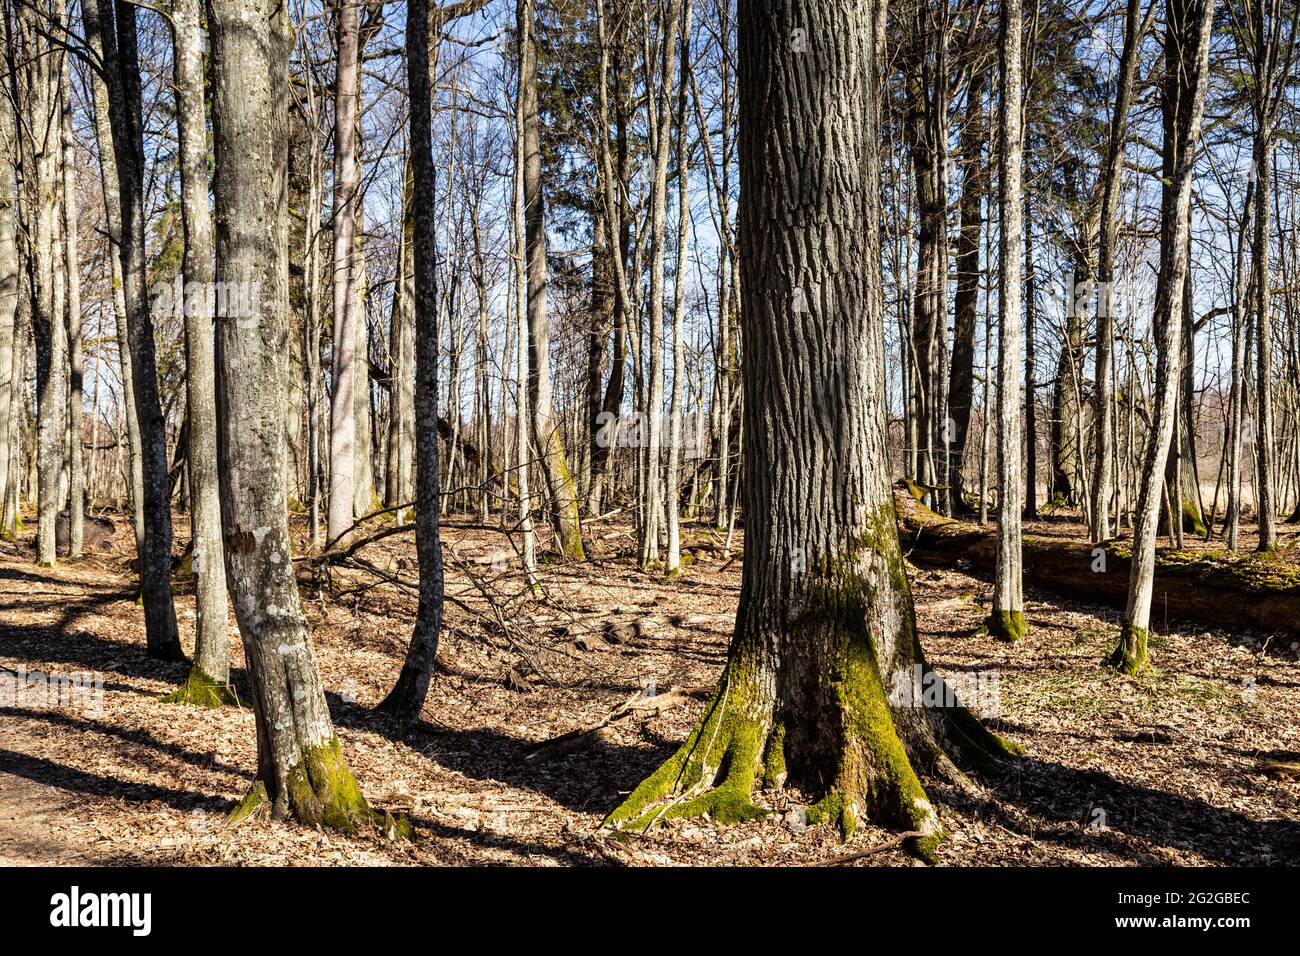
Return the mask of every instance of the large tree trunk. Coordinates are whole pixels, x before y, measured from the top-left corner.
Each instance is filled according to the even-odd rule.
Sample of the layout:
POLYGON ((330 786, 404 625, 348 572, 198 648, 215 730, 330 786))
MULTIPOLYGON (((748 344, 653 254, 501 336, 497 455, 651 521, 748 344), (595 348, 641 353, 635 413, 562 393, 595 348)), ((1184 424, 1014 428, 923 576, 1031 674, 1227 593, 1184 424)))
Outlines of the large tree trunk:
POLYGON ((436 171, 432 151, 432 82, 429 69, 430 25, 427 0, 410 0, 407 17, 407 74, 410 93, 410 145, 412 178, 414 297, 413 305, 416 349, 415 433, 417 498, 416 517, 416 543, 420 569, 419 602, 416 620, 406 658, 397 683, 380 707, 405 725, 417 719, 425 700, 435 660, 443 608, 443 569, 439 538, 439 437, 437 427, 439 332, 435 271, 436 171))
POLYGON ((1109 662, 1126 673, 1134 674, 1146 667, 1155 561, 1155 549, 1164 484, 1164 468, 1172 435, 1180 380, 1182 316, 1194 157, 1200 140, 1210 34, 1215 0, 1167 0, 1165 51, 1166 76, 1162 102, 1164 133, 1161 224, 1161 260, 1158 274, 1153 323, 1157 354, 1151 434, 1146 448, 1135 520, 1128 603, 1121 629, 1121 638, 1109 662))
POLYGON ((221 554, 221 511, 217 456, 216 385, 213 318, 206 309, 189 308, 190 295, 203 294, 214 280, 212 225, 208 202, 209 193, 204 92, 203 37, 200 0, 172 0, 172 13, 182 215, 185 241, 183 271, 185 287, 184 316, 188 414, 188 471, 190 480, 192 565, 196 581, 196 618, 194 662, 186 685, 178 691, 176 699, 210 706, 228 700, 229 642, 225 569, 221 554))
POLYGON ((1014 642, 1025 634, 1022 574, 1022 444, 1020 406, 1021 301, 1022 166, 1022 67, 1021 60, 1022 6, 1020 0, 1003 0, 1000 9, 1000 147, 999 350, 997 404, 997 471, 998 503, 996 577, 989 627, 992 634, 1014 642))
POLYGON ((683 747, 608 816, 606 826, 643 829, 660 819, 709 813, 716 822, 735 822, 764 814, 751 800, 760 769, 769 788, 788 782, 821 796, 809 818, 838 823, 847 834, 865 817, 915 832, 914 849, 927 854, 940 835, 939 822, 916 771, 952 768, 942 748, 965 746, 980 755, 1003 747, 960 707, 940 711, 908 706, 889 692, 927 672, 916 635, 912 603, 898 542, 886 457, 883 315, 873 284, 879 248, 873 6, 823 0, 742 0, 740 7, 742 325, 746 344, 744 426, 746 545, 739 612, 726 668, 715 696, 683 747), (797 169, 800 154, 809 175, 804 181, 772 171, 797 169), (807 50, 789 42, 795 28, 806 31, 807 50), (793 312, 796 290, 803 290, 807 312, 793 312))
POLYGON ((520 69, 519 92, 523 114, 523 184, 525 215, 525 254, 528 292, 527 315, 529 350, 528 402, 531 410, 532 441, 538 455, 547 486, 553 521, 562 555, 575 560, 585 559, 575 487, 568 465, 559 424, 553 412, 548 321, 546 243, 537 76, 536 17, 535 0, 517 0, 520 69))
POLYGON ((335 134, 334 189, 332 212, 333 240, 332 276, 334 329, 333 352, 329 498, 327 540, 337 543, 353 525, 357 444, 356 393, 358 380, 357 363, 365 358, 359 354, 358 320, 354 270, 356 263, 355 233, 360 186, 360 172, 357 160, 357 116, 359 109, 359 62, 360 0, 337 0, 337 75, 335 87, 335 134))
POLYGON ((346 830, 378 819, 361 794, 334 732, 294 578, 283 475, 288 356, 287 147, 289 29, 284 5, 275 0, 212 0, 210 26, 212 52, 217 282, 259 282, 266 301, 255 321, 217 321, 220 476, 226 568, 249 670, 258 741, 258 771, 253 789, 234 814, 238 819, 269 802, 273 815, 346 830))

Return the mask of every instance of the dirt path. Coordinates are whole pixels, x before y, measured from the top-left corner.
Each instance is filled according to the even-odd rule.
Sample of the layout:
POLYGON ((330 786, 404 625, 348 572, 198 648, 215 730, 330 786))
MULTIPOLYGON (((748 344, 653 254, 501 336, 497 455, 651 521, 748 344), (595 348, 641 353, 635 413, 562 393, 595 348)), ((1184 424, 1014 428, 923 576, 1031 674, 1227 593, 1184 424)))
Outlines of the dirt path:
MULTIPOLYGON (((93 865, 96 860, 57 830, 60 820, 65 819, 76 800, 75 796, 52 786, 36 782, 0 769, 0 866, 32 866, 93 865)), ((5 743, 0 736, 0 747, 5 743)))

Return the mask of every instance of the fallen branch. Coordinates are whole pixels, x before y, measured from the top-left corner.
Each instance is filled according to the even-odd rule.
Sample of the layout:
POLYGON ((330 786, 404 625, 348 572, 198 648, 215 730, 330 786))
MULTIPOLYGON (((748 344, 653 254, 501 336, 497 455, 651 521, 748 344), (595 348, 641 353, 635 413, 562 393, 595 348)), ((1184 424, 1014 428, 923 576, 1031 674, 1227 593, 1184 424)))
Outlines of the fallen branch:
POLYGON ((899 846, 909 839, 926 835, 920 831, 909 831, 885 842, 853 853, 835 857, 817 863, 809 864, 811 866, 832 866, 852 862, 899 846))
POLYGON ((531 761, 549 753, 570 751, 586 745, 589 738, 611 725, 635 716, 652 717, 682 704, 693 697, 702 697, 712 692, 713 687, 691 687, 687 688, 673 688, 664 693, 649 697, 638 691, 620 706, 611 711, 595 725, 582 729, 574 730, 534 745, 525 752, 525 759, 531 761))

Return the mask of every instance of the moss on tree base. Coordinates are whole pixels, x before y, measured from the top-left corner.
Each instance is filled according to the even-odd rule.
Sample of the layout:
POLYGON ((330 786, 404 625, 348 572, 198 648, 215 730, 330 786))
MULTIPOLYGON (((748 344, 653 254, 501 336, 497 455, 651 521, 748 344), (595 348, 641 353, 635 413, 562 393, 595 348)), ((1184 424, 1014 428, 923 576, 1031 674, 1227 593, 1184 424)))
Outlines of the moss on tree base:
POLYGON ((185 681, 174 691, 162 697, 163 703, 178 704, 185 704, 207 708, 215 708, 223 706, 239 706, 238 696, 228 683, 220 682, 208 675, 195 665, 191 669, 185 681))
POLYGON ((1028 630, 1023 611, 996 611, 990 614, 987 625, 988 633, 995 638, 1012 643, 1017 642, 1027 636, 1028 630))
MULTIPOLYGON (((414 839, 414 831, 407 816, 377 811, 368 805, 346 761, 337 737, 332 737, 326 744, 303 749, 303 760, 289 770, 287 781, 287 815, 308 826, 337 830, 354 835, 364 828, 375 828, 390 839, 414 839)), ((260 813, 269 812, 275 815, 275 803, 270 800, 264 781, 258 780, 228 818, 233 825, 260 813)))
POLYGON ((1118 644, 1106 661, 1107 665, 1128 676, 1136 676, 1149 667, 1149 660, 1147 648, 1148 640, 1148 629, 1125 624, 1118 644))

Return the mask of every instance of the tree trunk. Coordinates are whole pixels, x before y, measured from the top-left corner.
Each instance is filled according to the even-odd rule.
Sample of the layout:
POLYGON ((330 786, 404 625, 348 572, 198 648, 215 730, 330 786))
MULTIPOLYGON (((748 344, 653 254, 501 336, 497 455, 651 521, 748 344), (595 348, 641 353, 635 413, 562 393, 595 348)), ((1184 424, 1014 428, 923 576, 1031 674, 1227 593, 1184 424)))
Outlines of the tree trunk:
POLYGON ((78 212, 75 169, 75 142, 72 131, 72 109, 69 65, 65 57, 63 76, 61 139, 63 178, 63 201, 65 285, 65 325, 68 354, 68 391, 67 402, 69 517, 69 557, 80 557, 84 550, 86 480, 82 430, 83 419, 85 362, 80 287, 80 261, 78 241, 78 212))
POLYGON ((1155 561, 1155 548, 1164 483, 1164 470, 1175 419, 1182 355, 1182 304, 1187 258, 1191 186, 1195 155, 1200 140, 1210 34, 1215 0, 1168 0, 1165 51, 1166 76, 1162 100, 1164 134, 1161 223, 1161 253, 1153 320, 1157 352, 1151 434, 1146 448, 1135 519, 1128 602, 1121 628, 1121 638, 1109 662, 1125 673, 1135 674, 1146 666, 1155 561))
POLYGON ((333 213, 333 268, 332 275, 334 330, 333 353, 329 501, 327 539, 336 545, 353 524, 355 483, 357 362, 365 360, 358 353, 358 319, 353 270, 356 263, 355 232, 360 186, 360 172, 357 160, 357 115, 359 111, 359 64, 360 0, 337 0, 337 76, 335 88, 335 137, 333 213))
POLYGON ((149 656, 178 662, 185 659, 178 636, 171 583, 172 535, 165 422, 159 398, 154 342, 154 329, 147 283, 145 236, 144 152, 140 70, 136 33, 136 6, 126 0, 98 0, 100 33, 104 52, 104 69, 122 215, 120 250, 123 288, 133 375, 134 397, 141 436, 144 526, 144 547, 140 557, 140 578, 149 656))
POLYGON ((967 93, 966 121, 961 134, 961 154, 965 169, 959 206, 960 221, 956 257, 957 283, 954 301, 954 334, 948 390, 948 420, 952 426, 944 426, 948 449, 948 499, 953 513, 968 514, 972 511, 965 497, 964 469, 970 445, 970 426, 974 386, 974 362, 980 278, 980 242, 982 223, 982 203, 988 188, 987 168, 983 161, 983 148, 987 135, 984 123, 984 101, 985 73, 979 72, 971 77, 967 93))
POLYGON ((889 692, 927 672, 916 635, 911 599, 898 542, 886 454, 883 317, 872 283, 879 247, 873 5, 817 0, 742 0, 739 10, 742 320, 747 359, 743 367, 746 543, 739 613, 728 659, 717 693, 681 749, 633 792, 605 821, 608 828, 645 829, 659 819, 704 814, 723 824, 762 816, 751 797, 761 768, 768 788, 790 783, 820 795, 809 819, 837 823, 847 834, 865 817, 919 833, 912 848, 927 855, 940 836, 939 822, 916 771, 952 768, 941 746, 966 747, 982 755, 1003 746, 959 706, 940 711, 908 706, 889 692), (796 169, 801 153, 809 179, 772 175, 773 169, 796 169), (803 291, 807 312, 793 310, 797 288, 803 291), (803 30, 807 45, 790 43, 794 30, 803 30))
POLYGON ((10 484, 19 482, 18 469, 10 467, 16 447, 14 421, 21 416, 22 396, 14 360, 15 356, 16 321, 19 293, 19 263, 16 236, 14 160, 16 153, 14 115, 9 94, 0 90, 0 538, 12 537, 17 529, 11 525, 11 518, 16 525, 16 514, 10 514, 7 504, 10 484))
POLYGON ((1253 257, 1255 302, 1256 388, 1257 421, 1255 446, 1258 454, 1257 475, 1258 550, 1264 552, 1277 550, 1277 509, 1275 430, 1273 409, 1272 314, 1270 283, 1272 279, 1269 257, 1271 238, 1271 188, 1273 181, 1273 143, 1269 132, 1262 131, 1256 134, 1253 157, 1256 174, 1253 257))
POLYGON ((410 645, 398 682, 380 706, 404 725, 416 720, 424 703, 436 655, 443 608, 443 569, 439 538, 439 439, 437 427, 439 329, 435 278, 436 172, 432 150, 432 84, 429 70, 430 24, 427 0, 410 0, 407 17, 407 74, 410 93, 410 145, 412 178, 414 297, 413 305, 416 348, 416 480, 417 484, 416 541, 420 574, 418 611, 410 645))
POLYGON ((1025 635, 1021 529, 1023 492, 1021 463, 1020 372, 1021 331, 1022 137, 1022 5, 1020 0, 1003 0, 1000 9, 1000 144, 999 355, 997 401, 997 471, 998 503, 996 573, 989 632, 1013 642, 1025 635))
POLYGON ((289 28, 284 6, 276 0, 212 0, 210 18, 212 52, 217 282, 259 282, 267 300, 255 321, 217 321, 219 456, 226 566, 249 671, 258 741, 258 770, 253 789, 233 815, 238 820, 266 803, 277 818, 292 816, 307 824, 349 830, 378 819, 361 794, 334 733, 294 577, 283 474, 288 361, 287 158, 289 28))
POLYGON ((548 322, 546 243, 537 77, 536 19, 535 0, 518 0, 517 9, 520 66, 519 93, 523 114, 523 186, 525 213, 525 254, 528 290, 527 321, 529 332, 529 355, 528 400, 531 412, 533 443, 539 456, 548 491, 552 515, 561 553, 572 560, 585 559, 575 487, 566 458, 563 438, 553 413, 548 322))
POLYGON ((1127 120, 1132 102, 1140 45, 1156 9, 1153 2, 1145 20, 1140 19, 1141 0, 1127 0, 1124 36, 1120 59, 1115 103, 1112 114, 1105 164, 1101 172, 1103 191, 1099 235, 1097 312, 1094 411, 1096 440, 1093 473, 1093 503, 1090 532, 1093 542, 1105 541, 1111 536, 1110 505, 1114 487, 1112 434, 1114 397, 1112 388, 1114 321, 1114 265, 1118 210, 1124 164, 1125 144, 1128 135, 1127 120))
MULTIPOLYGON (((118 172, 110 124, 110 108, 108 88, 101 74, 93 70, 89 74, 94 110, 94 120, 108 237, 112 296, 129 461, 128 485, 137 558, 145 551, 143 455, 139 421, 134 400, 134 379, 122 278, 121 243, 123 224, 118 172)), ((97 1, 82 3, 84 29, 89 49, 103 61, 104 49, 100 38, 97 1)))
POLYGON ((229 678, 229 636, 225 571, 221 553, 221 510, 217 455, 216 379, 214 350, 213 315, 205 309, 190 308, 191 297, 206 293, 214 279, 212 225, 208 202, 209 194, 203 52, 200 0, 173 0, 171 10, 173 36, 182 214, 185 243, 183 264, 184 286, 184 316, 188 414, 188 471, 190 480, 192 564, 196 582, 196 616, 194 661, 187 683, 173 695, 176 700, 212 706, 233 698, 226 686, 229 678))
POLYGON ((21 97, 27 117, 18 124, 22 194, 20 209, 25 244, 36 372, 37 441, 36 446, 38 526, 37 531, 38 564, 52 568, 57 558, 55 525, 60 506, 59 486, 66 430, 64 373, 66 366, 65 328, 62 314, 56 308, 55 280, 63 275, 63 262, 54 262, 58 237, 58 196, 60 107, 58 94, 63 50, 45 44, 39 35, 41 13, 33 7, 18 10, 16 23, 23 49, 10 52, 16 59, 21 51, 24 62, 10 67, 21 72, 15 95, 21 97))

